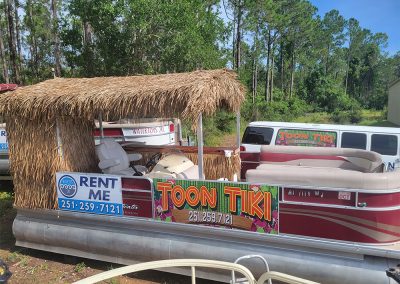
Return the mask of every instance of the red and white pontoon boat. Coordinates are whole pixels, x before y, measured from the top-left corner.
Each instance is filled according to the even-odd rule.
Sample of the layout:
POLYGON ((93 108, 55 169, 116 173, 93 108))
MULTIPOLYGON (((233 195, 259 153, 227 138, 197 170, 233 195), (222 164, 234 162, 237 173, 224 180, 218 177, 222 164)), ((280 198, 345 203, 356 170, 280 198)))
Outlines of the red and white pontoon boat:
MULTIPOLYGON (((323 283, 347 283, 366 284, 389 283, 385 270, 400 263, 400 176, 399 172, 383 172, 382 159, 378 154, 361 150, 290 147, 262 147, 260 154, 243 153, 241 157, 248 163, 242 169, 242 182, 235 181, 234 176, 240 174, 239 148, 203 148, 202 114, 213 114, 220 106, 236 113, 244 99, 244 89, 230 70, 210 70, 179 74, 102 78, 58 78, 20 89, 0 97, 0 112, 5 116, 9 135, 11 167, 15 187, 17 214, 13 227, 17 245, 30 248, 124 264, 171 259, 208 259, 231 262, 245 255, 254 254, 264 257, 272 270, 323 283), (172 117, 179 114, 196 122, 198 147, 168 146, 147 147, 122 144, 105 139, 95 146, 93 134, 94 120, 149 116, 172 117)), ((199 277, 228 281, 230 276, 198 270, 199 277)), ((255 274, 264 270, 264 264, 255 262, 251 264, 255 274)), ((176 268, 174 272, 186 274, 187 270, 176 268)), ((237 113, 238 133, 241 116, 237 113)))

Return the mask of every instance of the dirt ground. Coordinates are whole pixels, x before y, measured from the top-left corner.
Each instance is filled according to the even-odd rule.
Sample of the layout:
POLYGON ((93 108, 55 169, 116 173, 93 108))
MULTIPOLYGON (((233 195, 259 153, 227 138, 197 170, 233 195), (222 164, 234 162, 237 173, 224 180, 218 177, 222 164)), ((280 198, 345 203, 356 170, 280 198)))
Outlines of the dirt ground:
MULTIPOLYGON (((12 206, 12 200, 5 200, 0 198, 0 259, 7 264, 12 275, 8 282, 10 284, 16 283, 20 284, 45 283, 70 283, 104 271, 120 267, 119 265, 98 261, 67 256, 46 252, 18 247, 15 246, 15 240, 12 233, 12 223, 16 213, 12 206)), ((151 284, 155 283, 172 284, 191 283, 191 279, 188 277, 155 271, 145 271, 108 280, 100 283, 121 284, 151 284)), ((219 283, 205 280, 196 280, 199 284, 210 283, 219 283)))

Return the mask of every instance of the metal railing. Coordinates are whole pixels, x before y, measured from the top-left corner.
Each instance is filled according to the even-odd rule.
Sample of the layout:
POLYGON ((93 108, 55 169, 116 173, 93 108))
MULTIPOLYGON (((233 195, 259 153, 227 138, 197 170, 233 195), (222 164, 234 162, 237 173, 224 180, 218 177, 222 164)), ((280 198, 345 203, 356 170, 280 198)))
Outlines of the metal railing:
POLYGON ((200 259, 169 259, 171 260, 166 260, 147 262, 123 267, 104 272, 75 282, 75 284, 89 284, 94 283, 115 277, 130 273, 142 271, 146 270, 179 267, 191 267, 191 283, 196 284, 196 267, 219 269, 226 270, 239 273, 243 275, 248 284, 263 284, 271 279, 280 281, 284 283, 295 284, 318 284, 318 283, 307 280, 282 273, 270 271, 266 272, 257 281, 249 269, 240 264, 220 261, 200 259))

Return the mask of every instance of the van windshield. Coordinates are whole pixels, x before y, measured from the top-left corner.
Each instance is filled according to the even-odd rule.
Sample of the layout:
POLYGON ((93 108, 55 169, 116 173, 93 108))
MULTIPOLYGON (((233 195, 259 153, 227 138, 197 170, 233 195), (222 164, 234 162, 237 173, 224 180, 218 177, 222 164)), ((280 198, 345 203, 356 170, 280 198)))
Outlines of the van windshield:
POLYGON ((260 127, 247 127, 243 136, 242 143, 249 144, 265 145, 269 145, 271 142, 274 130, 272 128, 260 127))
POLYGON ((302 146, 325 147, 336 147, 337 139, 337 133, 328 131, 305 130, 299 129, 280 129, 276 137, 275 145, 296 146, 302 146))

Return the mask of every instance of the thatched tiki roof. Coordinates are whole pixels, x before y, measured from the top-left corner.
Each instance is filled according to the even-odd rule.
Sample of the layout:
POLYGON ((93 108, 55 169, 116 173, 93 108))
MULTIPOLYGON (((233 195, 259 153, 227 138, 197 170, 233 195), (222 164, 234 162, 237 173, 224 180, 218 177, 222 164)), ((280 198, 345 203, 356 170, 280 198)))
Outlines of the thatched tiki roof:
POLYGON ((56 208, 55 173, 59 171, 98 171, 93 136, 94 120, 101 112, 104 119, 115 119, 127 117, 179 117, 194 121, 200 113, 211 115, 221 107, 237 113, 244 98, 244 87, 237 81, 235 72, 224 70, 213 70, 211 71, 198 71, 187 73, 144 76, 85 78, 57 78, 34 85, 20 88, 0 96, 0 112, 5 118, 8 134, 11 169, 14 182, 15 205, 20 207, 37 208, 56 208), (57 143, 61 137, 62 146, 57 143))
POLYGON ((146 117, 181 117, 185 119, 197 118, 200 113, 207 115, 212 114, 219 108, 225 108, 236 113, 240 109, 240 105, 244 99, 244 87, 237 81, 235 72, 224 70, 213 70, 211 71, 198 71, 187 73, 122 77, 72 78, 57 78, 34 85, 18 89, 1 97, 0 102, 0 113, 11 116, 16 115, 32 119, 45 118, 53 119, 58 116, 70 116, 91 119, 102 112, 104 118, 121 118, 129 116, 141 118, 146 117))

